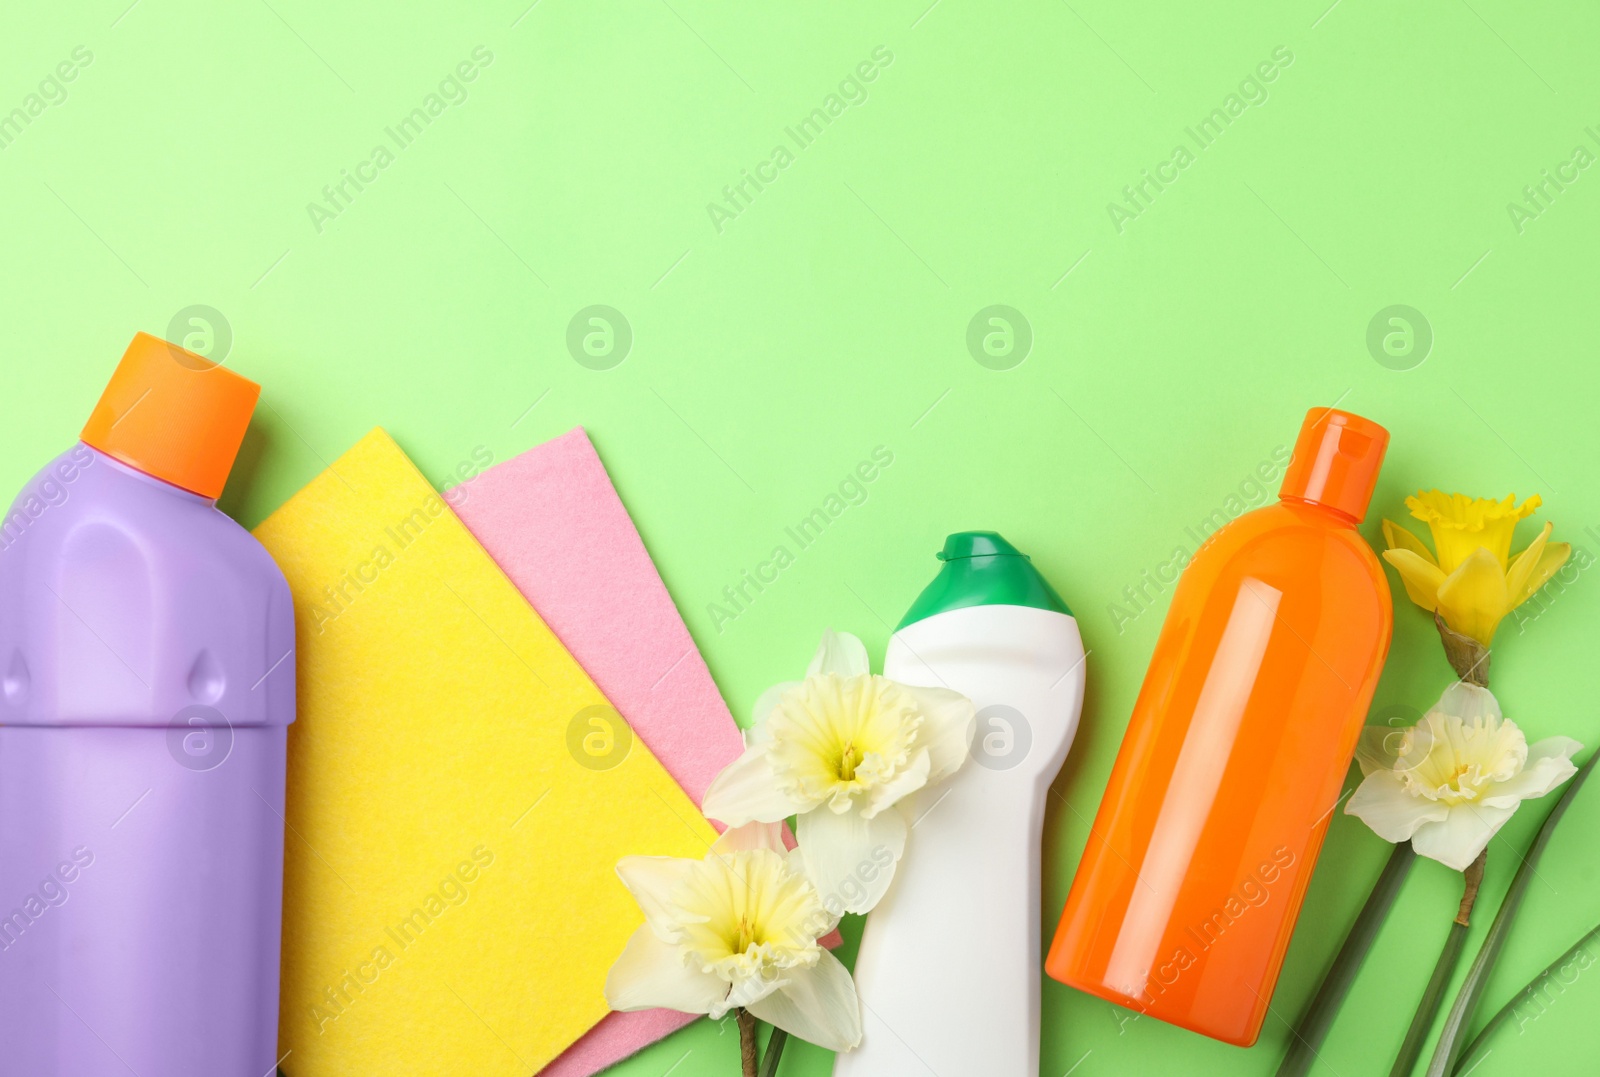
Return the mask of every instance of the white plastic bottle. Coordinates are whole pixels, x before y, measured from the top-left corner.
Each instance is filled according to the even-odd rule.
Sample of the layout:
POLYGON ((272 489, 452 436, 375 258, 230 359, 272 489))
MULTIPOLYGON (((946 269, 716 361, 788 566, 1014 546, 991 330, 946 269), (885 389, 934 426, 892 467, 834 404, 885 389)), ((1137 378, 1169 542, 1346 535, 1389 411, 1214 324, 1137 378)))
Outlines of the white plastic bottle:
POLYGON ((950 780, 922 791, 908 809, 913 825, 904 858, 885 897, 868 917, 855 970, 857 988, 863 1002, 864 1042, 835 1062, 835 1077, 1038 1077, 1041 970, 1041 838, 1046 799, 1077 729, 1084 689, 1084 652, 1076 621, 1067 607, 1026 557, 995 532, 953 533, 939 556, 945 566, 908 612, 889 642, 884 675, 910 685, 947 687, 971 697, 977 708, 977 728, 969 760, 950 780))

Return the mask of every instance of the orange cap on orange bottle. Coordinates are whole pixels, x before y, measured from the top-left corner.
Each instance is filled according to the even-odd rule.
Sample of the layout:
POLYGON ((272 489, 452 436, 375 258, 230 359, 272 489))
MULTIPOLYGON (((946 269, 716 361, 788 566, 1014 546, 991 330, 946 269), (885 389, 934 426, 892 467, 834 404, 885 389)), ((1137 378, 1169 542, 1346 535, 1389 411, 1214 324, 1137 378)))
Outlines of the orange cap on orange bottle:
POLYGON ((208 498, 221 496, 260 393, 260 386, 206 358, 143 332, 135 335, 82 432, 81 439, 87 445, 149 475, 208 498))
POLYGON ((1306 415, 1280 489, 1280 497, 1317 503, 1344 513, 1359 523, 1364 519, 1390 439, 1386 428, 1357 414, 1331 408, 1312 408, 1306 415))

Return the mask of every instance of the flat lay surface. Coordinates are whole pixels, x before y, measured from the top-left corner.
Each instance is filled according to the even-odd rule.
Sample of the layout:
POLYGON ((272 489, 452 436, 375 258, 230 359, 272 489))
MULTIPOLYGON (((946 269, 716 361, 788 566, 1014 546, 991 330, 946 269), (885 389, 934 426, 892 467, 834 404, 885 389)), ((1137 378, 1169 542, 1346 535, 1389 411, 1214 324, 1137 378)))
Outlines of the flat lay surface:
MULTIPOLYGON (((1083 720, 1044 819, 1043 943, 1055 929, 1182 563, 1224 521, 1273 500, 1306 409, 1337 404, 1387 427, 1389 451, 1361 534, 1381 550, 1381 517, 1414 527, 1402 500, 1422 486, 1544 498, 1517 549, 1548 519, 1575 551, 1563 581, 1505 619, 1495 640, 1495 692, 1531 741, 1558 733, 1600 746, 1591 627, 1600 608, 1595 349, 1595 246, 1600 237, 1600 12, 1577 4, 1434 0, 1397 11, 1360 0, 1200 8, 1056 0, 721 7, 694 0, 408 5, 98 0, 0 15, 0 194, 7 209, 0 296, 7 332, 0 410, 0 488, 14 490, 71 442, 135 328, 187 345, 262 384, 262 399, 220 506, 252 529, 380 425, 438 490, 583 426, 733 713, 743 723, 766 688, 796 675, 828 626, 860 635, 878 669, 890 633, 933 573, 947 532, 993 528, 1025 551, 1075 613, 1088 654, 1083 720)), ((1268 1074, 1391 849, 1341 807, 1333 817, 1258 1045, 1232 1048, 1044 979, 1042 1074, 1268 1074)), ((1437 955, 1461 879, 1428 859, 1417 863, 1312 1071, 1335 1077, 1386 1070, 1437 955)), ((1479 1021, 1594 924, 1600 806, 1587 789, 1544 854, 1479 1021)), ((1507 1025, 1474 1075, 1585 1072, 1600 1044, 1600 976, 1582 972, 1507 1025)), ((1368 721, 1410 726, 1453 679, 1430 620, 1385 567, 1395 597, 1393 648, 1368 721)), ((481 962, 458 989, 492 1028, 433 1073, 516 1072, 538 1023, 506 955, 481 962)), ((622 1077, 735 1073, 739 1041, 732 1017, 698 1021, 610 1071, 622 1077)), ((1469 956, 1552 799, 1528 803, 1492 841, 1469 956)), ((353 941, 401 909, 368 910, 319 877, 316 898, 353 941)), ((833 1055, 795 1040, 783 1056, 784 1077, 824 1077, 833 1055)), ((704 850, 657 802, 664 856, 704 850)), ((489 872, 520 873, 509 838, 489 872)), ((841 958, 852 959, 861 921, 847 917, 841 958)), ((505 895, 470 916, 516 917, 505 895)), ((462 627, 450 645, 502 647, 462 627)), ((504 673, 504 653, 457 663, 504 673)))

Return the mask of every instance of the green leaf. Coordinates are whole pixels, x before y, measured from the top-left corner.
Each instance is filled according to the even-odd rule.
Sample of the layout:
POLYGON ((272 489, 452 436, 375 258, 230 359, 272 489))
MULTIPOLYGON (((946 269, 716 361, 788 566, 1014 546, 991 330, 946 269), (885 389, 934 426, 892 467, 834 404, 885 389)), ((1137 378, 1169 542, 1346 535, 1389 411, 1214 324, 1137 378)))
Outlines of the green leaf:
POLYGON ((762 1070, 761 1077, 776 1077, 779 1065, 783 1051, 789 1037, 786 1031, 775 1026, 768 1041, 762 1070))
POLYGON ((1397 844, 1313 999, 1294 1030, 1294 1038, 1277 1072, 1277 1077, 1301 1077, 1309 1072, 1344 999, 1393 904, 1417 856, 1408 841, 1397 844))
POLYGON ((1441 1008, 1446 990, 1454 975, 1470 928, 1456 921, 1452 921, 1445 943, 1390 1073, 1390 1077, 1409 1077, 1419 1058, 1426 1039, 1441 1008))
POLYGON ((1527 982, 1489 1021, 1461 1054, 1461 1061, 1456 1064, 1456 1073, 1470 1069, 1467 1063, 1474 1063, 1489 1051, 1484 1050, 1497 1029, 1510 1020, 1517 1011, 1517 1004, 1525 998, 1530 998, 1539 990, 1539 986, 1547 981, 1570 962, 1589 949, 1589 944, 1600 938, 1600 924, 1596 924, 1587 934, 1569 947, 1566 952, 1546 966, 1544 971, 1527 982))
POLYGON ((1556 826, 1600 757, 1598 751, 1584 763, 1549 813, 1515 874, 1444 1024, 1439 1040, 1427 1071, 1427 1077, 1446 1077, 1453 1072, 1465 1045, 1465 1036, 1534 874, 1536 866, 1556 826))

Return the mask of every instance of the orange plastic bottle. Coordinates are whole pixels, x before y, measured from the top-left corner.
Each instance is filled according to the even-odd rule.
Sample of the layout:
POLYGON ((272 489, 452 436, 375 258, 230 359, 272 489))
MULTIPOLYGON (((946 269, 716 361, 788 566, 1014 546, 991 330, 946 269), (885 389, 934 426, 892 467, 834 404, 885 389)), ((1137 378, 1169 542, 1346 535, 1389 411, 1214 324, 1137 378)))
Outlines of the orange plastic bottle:
POLYGON ((1307 413, 1280 491, 1280 502, 1248 513, 1219 530, 1192 558, 1177 587, 1048 956, 1045 969, 1055 978, 1117 1004, 1232 1044, 1249 1046, 1259 1034, 1323 836, 1336 804, 1390 642, 1393 607, 1379 559, 1355 529, 1367 510, 1389 436, 1380 425, 1346 412, 1319 407, 1307 413))

